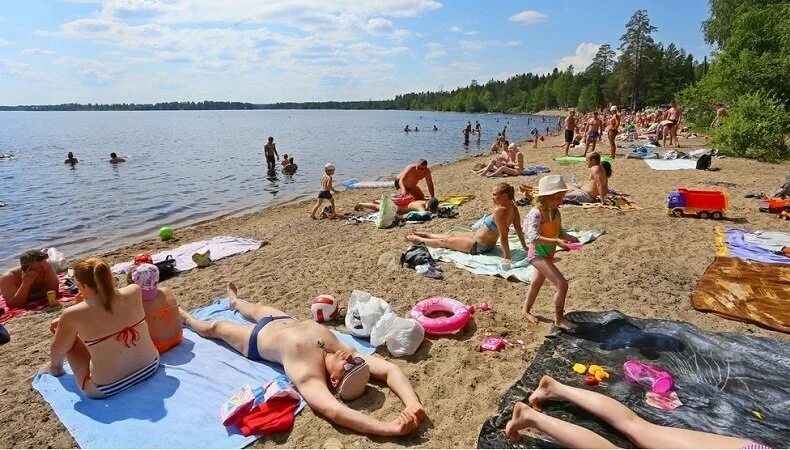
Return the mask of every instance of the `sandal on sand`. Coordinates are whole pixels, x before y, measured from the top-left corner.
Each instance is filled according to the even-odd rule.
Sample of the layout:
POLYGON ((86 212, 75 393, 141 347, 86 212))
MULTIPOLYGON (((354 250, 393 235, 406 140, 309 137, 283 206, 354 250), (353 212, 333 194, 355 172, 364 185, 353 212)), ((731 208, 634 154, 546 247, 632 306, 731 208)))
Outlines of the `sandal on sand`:
POLYGON ((208 250, 204 253, 196 253, 192 255, 192 259, 199 268, 203 268, 208 266, 212 264, 212 261, 210 255, 210 250, 208 250))

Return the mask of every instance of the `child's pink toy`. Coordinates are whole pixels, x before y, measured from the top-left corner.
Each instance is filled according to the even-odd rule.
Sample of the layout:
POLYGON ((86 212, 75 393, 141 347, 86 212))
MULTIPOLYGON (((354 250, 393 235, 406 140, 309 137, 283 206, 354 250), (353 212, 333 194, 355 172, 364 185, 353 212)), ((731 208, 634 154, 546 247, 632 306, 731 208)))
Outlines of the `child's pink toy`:
POLYGON ((659 367, 650 364, 635 360, 629 360, 624 363, 623 368, 624 375, 627 381, 631 383, 637 383, 655 393, 660 395, 664 395, 670 392, 674 385, 674 381, 670 373, 659 367))
POLYGON ((580 242, 570 242, 572 243, 568 243, 567 246, 569 250, 580 250, 583 246, 584 244, 580 242))
POLYGON ((500 337, 496 337, 490 336, 484 338, 481 344, 481 351, 489 351, 494 352, 501 351, 505 345, 505 341, 500 337))

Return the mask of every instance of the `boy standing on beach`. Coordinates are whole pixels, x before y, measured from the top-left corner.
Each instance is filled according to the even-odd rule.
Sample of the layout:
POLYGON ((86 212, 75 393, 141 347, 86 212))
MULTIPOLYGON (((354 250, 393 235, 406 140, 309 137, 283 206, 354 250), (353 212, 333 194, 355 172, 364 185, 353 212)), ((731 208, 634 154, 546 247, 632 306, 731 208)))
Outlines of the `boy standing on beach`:
POLYGON ((316 214, 322 204, 324 199, 328 199, 331 204, 331 212, 327 215, 331 218, 336 218, 335 205, 334 199, 332 194, 338 192, 332 185, 333 178, 332 178, 335 172, 335 166, 331 163, 327 163, 325 166, 325 173, 322 177, 321 182, 321 188, 318 194, 318 200, 310 216, 311 219, 317 220, 316 214))

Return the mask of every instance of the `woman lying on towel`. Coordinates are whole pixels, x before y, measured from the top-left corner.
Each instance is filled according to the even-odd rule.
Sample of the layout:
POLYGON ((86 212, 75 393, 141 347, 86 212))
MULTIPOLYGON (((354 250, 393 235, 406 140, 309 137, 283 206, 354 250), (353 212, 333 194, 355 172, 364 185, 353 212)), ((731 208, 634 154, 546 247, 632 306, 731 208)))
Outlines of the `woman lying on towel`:
POLYGON ((514 440, 520 439, 519 429, 534 428, 548 435, 567 448, 616 448, 616 446, 598 434, 574 424, 540 413, 539 409, 545 401, 556 400, 569 402, 598 417, 625 436, 639 448, 702 448, 765 449, 769 447, 744 439, 691 430, 655 425, 642 419, 626 406, 616 400, 596 392, 565 385, 544 374, 540 381, 539 386, 529 398, 529 406, 521 402, 515 403, 512 417, 505 429, 507 435, 514 440))
POLYGON ((159 364, 159 355, 152 341, 145 318, 140 287, 134 284, 116 290, 114 280, 109 266, 101 258, 91 257, 78 262, 74 267, 74 278, 81 294, 81 301, 67 308, 52 322, 51 329, 54 333, 50 354, 51 361, 41 370, 58 377, 65 374, 63 363, 67 359, 78 385, 89 397, 96 398, 108 397, 124 390, 146 379, 156 372, 159 364))
POLYGON ((487 253, 495 248, 498 239, 502 247, 506 264, 510 263, 511 255, 509 244, 509 229, 512 224, 525 252, 528 247, 525 241, 519 212, 514 202, 514 188, 508 183, 502 182, 495 185, 492 192, 492 201, 496 207, 493 214, 486 214, 471 228, 475 231, 453 234, 439 234, 419 232, 412 232, 406 239, 416 244, 423 243, 429 247, 446 248, 455 250, 474 255, 487 253))
POLYGON ((146 320, 153 343, 160 354, 178 345, 182 341, 183 330, 180 319, 176 298, 170 289, 158 286, 159 278, 159 270, 156 265, 145 263, 137 266, 132 273, 132 281, 142 289, 141 293, 146 320))

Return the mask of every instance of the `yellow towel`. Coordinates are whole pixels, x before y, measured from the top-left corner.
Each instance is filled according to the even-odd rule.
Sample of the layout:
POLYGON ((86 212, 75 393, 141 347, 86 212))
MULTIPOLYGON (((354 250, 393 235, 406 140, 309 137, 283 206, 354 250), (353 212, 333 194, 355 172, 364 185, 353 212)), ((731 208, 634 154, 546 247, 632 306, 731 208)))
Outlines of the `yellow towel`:
POLYGON ((729 257, 729 250, 726 244, 725 239, 725 235, 722 231, 720 227, 715 227, 714 232, 716 252, 715 251, 715 256, 725 257, 729 257))
POLYGON ((439 201, 443 203, 450 203, 456 206, 459 206, 474 198, 474 195, 454 195, 450 196, 443 196, 438 198, 439 201))

